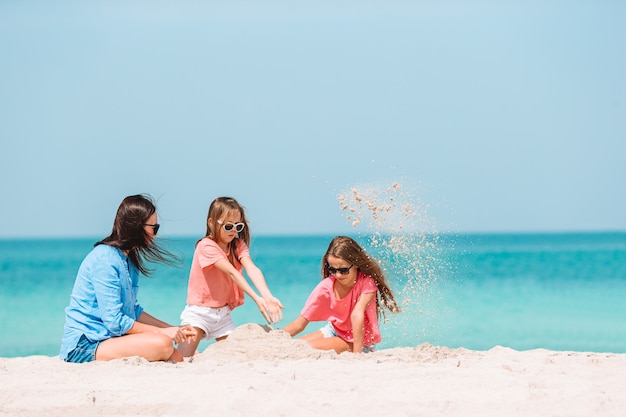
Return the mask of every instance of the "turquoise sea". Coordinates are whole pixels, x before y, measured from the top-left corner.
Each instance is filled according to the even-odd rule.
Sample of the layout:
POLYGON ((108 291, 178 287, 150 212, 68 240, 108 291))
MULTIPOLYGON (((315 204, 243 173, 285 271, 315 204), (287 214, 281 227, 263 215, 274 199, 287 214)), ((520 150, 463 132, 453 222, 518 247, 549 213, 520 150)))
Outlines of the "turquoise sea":
MULTIPOLYGON (((560 233, 556 234, 438 234, 398 236, 353 236, 381 260, 403 309, 402 313, 387 316, 387 321, 382 325, 383 341, 378 348, 418 345, 422 343, 482 350, 498 345, 523 350, 538 348, 561 350, 626 353, 626 233, 560 233)), ((76 272, 84 256, 92 249, 93 239, 0 240, 0 358, 33 355, 57 356, 63 329, 64 315, 76 272)), ((284 319, 277 327, 281 327, 297 316, 310 291, 320 279, 320 260, 332 236, 257 236, 251 243, 252 256, 264 273, 272 291, 284 304, 284 319)), ((139 300, 147 312, 176 325, 185 302, 187 276, 196 237, 165 237, 161 242, 184 258, 179 267, 158 265, 155 275, 141 278, 139 300)), ((246 303, 232 313, 237 324, 263 321, 251 300, 247 299, 246 303)), ((320 327, 312 323, 306 331, 320 327)))

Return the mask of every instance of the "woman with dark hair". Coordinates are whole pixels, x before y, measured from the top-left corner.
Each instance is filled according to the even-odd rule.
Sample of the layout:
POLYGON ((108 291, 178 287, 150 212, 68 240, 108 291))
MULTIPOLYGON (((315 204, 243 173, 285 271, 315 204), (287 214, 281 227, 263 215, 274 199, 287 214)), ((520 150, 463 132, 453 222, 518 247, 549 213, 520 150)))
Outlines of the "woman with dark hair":
POLYGON ((177 260, 176 256, 159 247, 154 240, 160 227, 154 203, 145 195, 134 195, 125 198, 119 206, 111 234, 94 245, 94 249, 85 257, 79 269, 72 292, 69 305, 66 309, 66 319, 60 354, 60 358, 68 362, 87 362, 97 360, 107 360, 138 355, 150 361, 182 361, 183 357, 172 344, 195 340, 196 332, 191 326, 172 326, 152 316, 143 310, 137 300, 139 274, 149 275, 153 271, 146 266, 146 262, 156 262, 172 264, 177 260))

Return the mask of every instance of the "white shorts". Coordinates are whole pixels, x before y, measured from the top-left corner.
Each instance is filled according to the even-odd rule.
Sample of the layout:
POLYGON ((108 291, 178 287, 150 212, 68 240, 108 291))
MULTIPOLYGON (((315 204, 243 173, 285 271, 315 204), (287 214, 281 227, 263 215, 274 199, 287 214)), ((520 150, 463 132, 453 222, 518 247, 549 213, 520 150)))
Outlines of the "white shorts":
POLYGON ((199 328, 205 332, 205 339, 216 339, 228 335, 234 331, 235 325, 231 316, 231 309, 227 306, 216 308, 202 306, 186 305, 180 317, 182 325, 190 325, 199 328))

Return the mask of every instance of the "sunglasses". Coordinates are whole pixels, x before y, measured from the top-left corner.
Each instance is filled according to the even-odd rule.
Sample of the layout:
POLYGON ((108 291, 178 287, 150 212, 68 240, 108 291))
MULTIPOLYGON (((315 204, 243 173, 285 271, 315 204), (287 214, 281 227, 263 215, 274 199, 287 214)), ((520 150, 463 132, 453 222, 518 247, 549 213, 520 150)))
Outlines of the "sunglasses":
POLYGON ((236 223, 228 222, 224 223, 218 219, 217 223, 221 225, 222 225, 223 229, 228 232, 233 230, 233 228, 234 228, 236 232, 241 232, 245 228, 245 224, 241 222, 240 223, 236 223))
POLYGON ((326 267, 329 272, 334 275, 334 274, 339 273, 343 275, 344 275, 348 274, 350 270, 354 265, 352 265, 349 267, 337 268, 331 267, 331 266, 327 264, 326 267))
POLYGON ((160 227, 160 224, 158 223, 154 224, 144 224, 144 226, 149 226, 153 228, 153 235, 157 235, 158 231, 160 227))

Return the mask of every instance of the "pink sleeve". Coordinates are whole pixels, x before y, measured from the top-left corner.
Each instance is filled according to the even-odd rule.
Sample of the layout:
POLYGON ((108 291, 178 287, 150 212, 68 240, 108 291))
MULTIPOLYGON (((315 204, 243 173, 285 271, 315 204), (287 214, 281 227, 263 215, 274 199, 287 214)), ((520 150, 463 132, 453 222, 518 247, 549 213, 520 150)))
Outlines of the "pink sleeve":
POLYGON ((221 259, 225 259, 226 257, 223 251, 219 247, 216 242, 208 238, 206 238, 201 240, 198 244, 197 250, 198 254, 198 262, 202 269, 212 265, 216 262, 221 259))
POLYGON ((325 278, 318 284, 309 296, 301 312, 301 316, 310 321, 321 321, 328 320, 331 314, 331 299, 330 292, 332 289, 333 280, 329 278, 325 278))
POLYGON ((378 290, 375 280, 370 276, 363 275, 364 279, 362 281, 362 285, 359 292, 362 293, 368 293, 377 292, 378 290))
MULTIPOLYGON (((200 241, 197 248, 198 252, 198 261, 202 269, 211 266, 221 259, 228 259, 227 255, 222 250, 218 245, 218 244, 211 239, 205 238, 200 241)), ((250 256, 249 248, 243 241, 238 239, 236 249, 236 259, 240 259, 245 256, 250 256)), ((237 265, 235 265, 238 269, 242 269, 237 265)))
POLYGON ((251 257, 250 253, 249 248, 246 244, 242 239, 237 239, 236 245, 236 257, 238 260, 246 256, 251 257))

